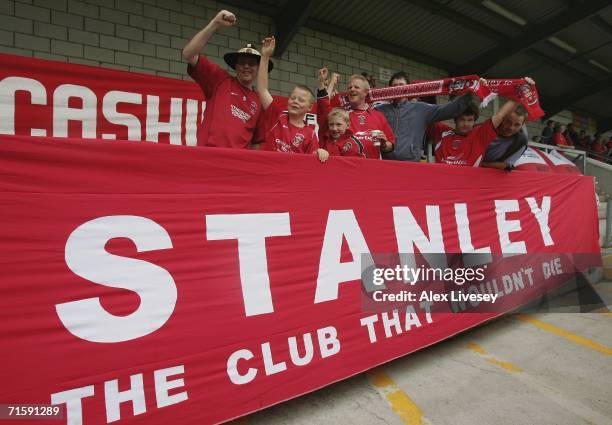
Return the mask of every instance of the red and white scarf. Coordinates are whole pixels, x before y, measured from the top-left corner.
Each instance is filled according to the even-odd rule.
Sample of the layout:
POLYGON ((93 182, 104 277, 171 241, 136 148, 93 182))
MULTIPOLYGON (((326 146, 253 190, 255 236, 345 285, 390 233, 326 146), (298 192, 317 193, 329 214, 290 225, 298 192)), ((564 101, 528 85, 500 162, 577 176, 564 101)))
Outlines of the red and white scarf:
MULTIPOLYGON (((535 86, 528 83, 523 79, 500 79, 488 80, 486 85, 480 83, 480 76, 474 75, 463 76, 447 78, 438 80, 413 82, 407 85, 370 89, 366 101, 370 103, 385 101, 401 98, 412 98, 445 95, 460 95, 471 92, 478 96, 482 101, 481 107, 486 107, 489 102, 497 95, 519 102, 527 109, 530 121, 545 115, 539 104, 539 97, 535 86)), ((347 108, 349 104, 347 93, 341 93, 332 98, 331 106, 347 108)))

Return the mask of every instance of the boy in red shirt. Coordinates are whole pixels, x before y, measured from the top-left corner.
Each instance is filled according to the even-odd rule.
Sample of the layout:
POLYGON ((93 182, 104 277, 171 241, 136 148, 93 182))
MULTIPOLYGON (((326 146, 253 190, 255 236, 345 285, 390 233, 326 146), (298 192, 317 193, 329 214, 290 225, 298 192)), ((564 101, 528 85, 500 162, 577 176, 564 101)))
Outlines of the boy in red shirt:
POLYGON ((291 93, 287 105, 282 105, 272 97, 268 89, 268 66, 269 60, 273 53, 275 45, 275 37, 269 37, 263 40, 261 60, 257 76, 257 83, 256 90, 263 107, 266 149, 280 152, 316 154, 323 163, 329 155, 324 150, 319 148, 319 142, 315 127, 307 124, 305 120, 306 114, 311 108, 315 101, 314 95, 308 87, 300 85, 296 86, 291 93))
MULTIPOLYGON (((507 115, 514 111, 519 104, 512 100, 508 100, 493 117, 479 125, 473 126, 479 115, 478 107, 471 105, 460 115, 454 119, 455 123, 454 129, 442 123, 436 123, 428 128, 428 136, 433 140, 436 162, 454 165, 478 167, 489 144, 498 137, 496 130, 501 124, 507 115)), ((527 79, 533 84, 533 80, 527 79)))
POLYGON ((349 113, 343 109, 339 108, 334 108, 327 116, 327 124, 328 130, 320 129, 319 134, 321 147, 327 151, 332 156, 347 156, 365 158, 364 149, 363 145, 353 134, 349 128, 350 122, 349 113))

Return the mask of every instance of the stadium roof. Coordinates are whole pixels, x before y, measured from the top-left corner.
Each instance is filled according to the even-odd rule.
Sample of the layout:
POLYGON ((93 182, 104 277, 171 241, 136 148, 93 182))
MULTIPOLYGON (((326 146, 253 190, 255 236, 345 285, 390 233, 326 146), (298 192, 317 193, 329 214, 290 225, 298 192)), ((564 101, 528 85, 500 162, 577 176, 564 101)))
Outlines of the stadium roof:
POLYGON ((529 75, 537 81, 543 107, 549 117, 565 109, 596 118, 601 131, 612 129, 612 3, 608 0, 571 1, 565 0, 389 0, 380 1, 362 0, 262 0, 255 2, 248 0, 226 0, 225 3, 273 17, 276 25, 277 53, 281 55, 301 26, 337 36, 446 70, 451 75, 478 74, 487 78, 529 75))

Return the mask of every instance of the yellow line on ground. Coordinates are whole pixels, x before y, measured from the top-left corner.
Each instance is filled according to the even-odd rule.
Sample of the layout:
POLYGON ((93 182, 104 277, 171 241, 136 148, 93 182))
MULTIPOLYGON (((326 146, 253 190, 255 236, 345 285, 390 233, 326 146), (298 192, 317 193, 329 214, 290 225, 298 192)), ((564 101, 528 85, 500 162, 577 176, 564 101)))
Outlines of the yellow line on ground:
POLYGON ((603 345, 584 337, 572 333, 566 330, 542 321, 541 321, 530 315, 524 314, 516 314, 515 318, 524 322, 529 323, 541 329, 554 334, 560 336, 577 344, 608 355, 612 355, 612 348, 603 345))
POLYGON ((368 380, 387 401, 391 407, 400 417, 403 423, 407 425, 425 425, 422 411, 416 403, 395 383, 383 369, 379 367, 371 370, 366 373, 368 380))
POLYGON ((508 362, 496 360, 493 355, 486 352, 482 347, 475 343, 471 342, 467 344, 469 349, 479 354, 486 360, 491 363, 495 364, 511 372, 520 372, 518 373, 512 373, 508 375, 524 384, 534 392, 538 392, 550 400, 554 402, 561 408, 567 410, 580 417, 588 424, 607 425, 612 425, 612 420, 583 404, 578 400, 574 398, 567 398, 557 387, 549 386, 545 382, 532 378, 528 373, 508 362))
POLYGON ((485 357, 485 360, 492 364, 499 366, 508 371, 513 372, 520 372, 523 370, 509 362, 505 361, 501 361, 496 359, 491 355, 485 351, 482 347, 477 344, 473 342, 469 342, 467 346, 469 349, 485 357))

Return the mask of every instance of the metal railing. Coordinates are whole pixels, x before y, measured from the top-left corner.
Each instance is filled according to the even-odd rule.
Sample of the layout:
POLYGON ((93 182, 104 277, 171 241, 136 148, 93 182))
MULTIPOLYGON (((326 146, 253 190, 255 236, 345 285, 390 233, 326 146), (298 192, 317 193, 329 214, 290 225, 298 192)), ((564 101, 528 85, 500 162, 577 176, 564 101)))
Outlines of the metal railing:
POLYGON ((587 153, 583 150, 581 150, 545 144, 533 142, 529 142, 529 146, 535 147, 548 153, 553 150, 565 153, 568 158, 585 174, 586 174, 588 160, 587 153))

